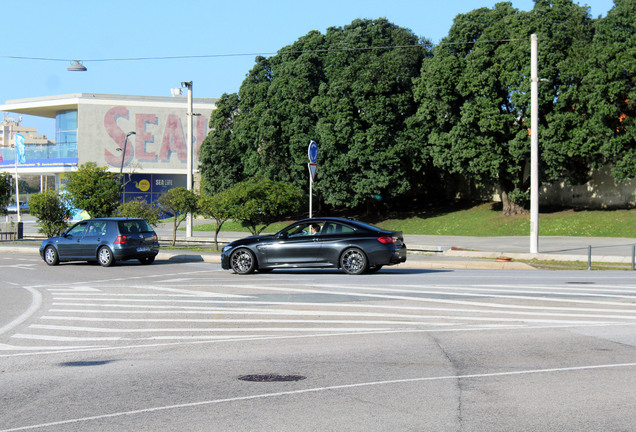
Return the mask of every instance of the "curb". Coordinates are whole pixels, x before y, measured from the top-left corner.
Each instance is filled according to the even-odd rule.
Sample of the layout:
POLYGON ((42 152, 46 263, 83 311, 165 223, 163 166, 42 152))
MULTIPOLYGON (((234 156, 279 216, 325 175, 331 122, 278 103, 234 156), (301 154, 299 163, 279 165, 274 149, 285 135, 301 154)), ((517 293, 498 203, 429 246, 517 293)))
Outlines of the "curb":
MULTIPOLYGON (((405 263, 392 266, 387 266, 387 268, 418 269, 478 269, 501 270, 535 270, 535 268, 527 264, 520 262, 503 262, 480 260, 475 258, 485 258, 481 255, 475 254, 467 260, 450 260, 446 261, 433 258, 433 259, 417 254, 410 254, 405 263)), ((197 253, 187 250, 182 251, 162 250, 157 256, 157 260, 162 260, 176 262, 200 262, 221 264, 220 253, 197 253)), ((10 245, 4 246, 0 245, 0 252, 21 253, 27 253, 39 255, 39 246, 18 246, 10 245)), ((501 256, 501 254, 496 254, 495 258, 501 256)))

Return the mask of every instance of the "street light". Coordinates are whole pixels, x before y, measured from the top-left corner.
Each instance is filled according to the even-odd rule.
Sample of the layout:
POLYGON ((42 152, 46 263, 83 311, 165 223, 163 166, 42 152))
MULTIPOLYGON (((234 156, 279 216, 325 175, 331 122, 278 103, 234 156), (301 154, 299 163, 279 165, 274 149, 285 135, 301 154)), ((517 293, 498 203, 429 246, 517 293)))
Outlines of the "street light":
MULTIPOLYGON (((192 150, 193 142, 193 106, 192 89, 193 85, 192 81, 188 81, 180 83, 183 88, 187 88, 187 126, 186 143, 187 165, 187 190, 192 191, 193 187, 193 172, 192 174, 193 166, 193 148, 192 150)), ((186 237, 192 237, 192 229, 193 223, 192 218, 192 214, 188 212, 186 219, 186 237)))
POLYGON ((66 69, 69 71, 86 71, 87 69, 84 65, 79 62, 81 61, 75 60, 73 64, 66 69))
POLYGON ((125 139, 123 151, 120 149, 117 150, 122 151, 122 157, 120 171, 120 175, 122 175, 123 171, 124 162, 125 158, 127 145, 128 137, 137 133, 133 131, 131 131, 126 134, 125 139))

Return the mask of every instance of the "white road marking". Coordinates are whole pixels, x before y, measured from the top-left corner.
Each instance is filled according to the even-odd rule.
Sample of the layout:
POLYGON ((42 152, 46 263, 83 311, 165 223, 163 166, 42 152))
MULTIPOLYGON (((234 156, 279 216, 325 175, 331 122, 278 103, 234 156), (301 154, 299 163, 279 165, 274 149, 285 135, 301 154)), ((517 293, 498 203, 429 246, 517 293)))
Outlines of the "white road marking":
POLYGON ((423 377, 345 384, 269 393, 265 393, 228 398, 153 407, 78 418, 1 430, 0 432, 13 432, 80 423, 91 421, 163 411, 194 408, 209 405, 264 399, 340 390, 345 390, 369 387, 419 383, 435 381, 456 380, 482 379, 541 374, 548 374, 574 372, 603 369, 614 369, 635 367, 636 363, 617 363, 615 364, 592 365, 584 366, 525 370, 491 373, 423 377))
POLYGON ((20 287, 21 289, 25 289, 31 293, 32 299, 30 304, 28 308, 24 312, 7 324, 0 328, 0 335, 1 335, 7 332, 20 324, 25 321, 30 317, 36 312, 38 311, 42 303, 42 296, 39 291, 29 287, 20 287))
POLYGON ((9 268, 23 270, 36 270, 36 264, 14 264, 12 265, 0 265, 0 268, 9 268))
POLYGON ((106 347, 104 346, 95 345, 73 346, 69 345, 59 346, 29 346, 25 347, 6 344, 0 344, 0 351, 25 351, 23 350, 30 351, 53 350, 82 350, 90 348, 95 348, 106 347))
MULTIPOLYGON (((417 331, 450 331, 498 328, 566 328, 614 325, 635 325, 636 311, 633 303, 619 300, 635 299, 630 287, 614 288, 610 286, 580 287, 550 287, 491 285, 446 286, 433 284, 399 286, 370 286, 281 281, 265 278, 257 285, 241 283, 225 283, 192 277, 191 274, 209 275, 209 271, 156 275, 173 278, 154 281, 171 286, 127 284, 112 284, 121 281, 130 282, 140 278, 119 278, 46 287, 53 297, 52 308, 26 331, 12 337, 20 339, 66 342, 81 341, 128 341, 175 340, 179 343, 191 340, 212 341, 221 339, 236 340, 245 338, 272 337, 272 333, 290 333, 290 338, 301 333, 326 335, 384 333, 406 330, 410 327, 417 331), (170 328, 110 328, 40 324, 42 322, 79 323, 182 323, 184 327, 170 328), (324 302, 259 301, 260 292, 274 299, 293 295, 327 296, 324 302), (206 291, 206 285, 212 289, 226 291, 248 290, 252 295, 230 294, 206 291), (45 335, 27 334, 31 329, 59 333, 45 335), (397 304, 374 304, 373 300, 398 300, 397 304), (340 302, 339 297, 358 297, 359 302, 340 302), (85 337, 73 337, 72 332, 90 333, 85 337), (125 293, 111 292, 110 288, 130 290, 125 293), (619 301, 596 300, 589 297, 610 298, 619 301), (559 301, 561 305, 542 305, 549 301, 559 301), (530 299, 535 305, 516 304, 530 299), (219 318, 196 318, 197 315, 215 316, 219 318), (199 328, 185 327, 190 324, 200 324, 199 328), (243 325, 268 326, 239 328, 243 325), (186 318, 168 318, 177 314, 186 318), (126 333, 139 336, 123 337, 126 333), (252 333, 237 337, 237 333, 252 333)), ((51 351, 60 347, 42 347, 51 351)), ((21 349, 11 344, 11 350, 21 349)))

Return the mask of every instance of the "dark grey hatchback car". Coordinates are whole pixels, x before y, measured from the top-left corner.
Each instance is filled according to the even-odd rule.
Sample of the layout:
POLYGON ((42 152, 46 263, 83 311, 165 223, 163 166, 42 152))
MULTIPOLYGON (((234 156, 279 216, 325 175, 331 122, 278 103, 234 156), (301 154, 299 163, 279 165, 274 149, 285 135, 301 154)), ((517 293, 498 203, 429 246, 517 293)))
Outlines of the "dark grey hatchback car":
POLYGON ((113 265, 117 261, 136 259, 143 264, 151 264, 159 252, 158 238, 154 230, 144 219, 132 218, 96 218, 78 222, 66 230, 62 235, 46 239, 40 245, 40 255, 47 264, 53 266, 64 261, 83 261, 96 262, 105 267, 113 265))

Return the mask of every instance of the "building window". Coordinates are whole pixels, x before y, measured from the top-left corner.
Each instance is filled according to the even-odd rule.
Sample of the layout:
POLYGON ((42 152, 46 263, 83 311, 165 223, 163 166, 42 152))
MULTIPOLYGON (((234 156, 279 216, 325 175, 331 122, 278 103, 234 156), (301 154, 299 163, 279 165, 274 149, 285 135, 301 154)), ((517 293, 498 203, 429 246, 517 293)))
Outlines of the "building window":
POLYGON ((56 117, 56 148, 54 151, 58 154, 54 155, 49 155, 50 158, 77 158, 77 137, 78 119, 77 110, 60 111, 56 117))

